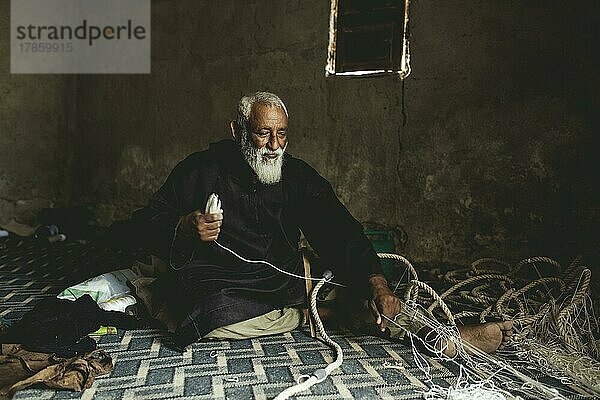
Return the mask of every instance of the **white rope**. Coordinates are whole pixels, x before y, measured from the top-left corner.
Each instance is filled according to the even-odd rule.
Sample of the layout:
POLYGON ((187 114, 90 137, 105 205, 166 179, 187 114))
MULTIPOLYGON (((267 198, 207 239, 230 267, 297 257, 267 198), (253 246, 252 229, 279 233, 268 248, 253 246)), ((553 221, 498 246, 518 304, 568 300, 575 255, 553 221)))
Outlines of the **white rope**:
POLYGON ((419 280, 418 275, 415 269, 408 259, 400 255, 392 253, 377 253, 377 256, 381 259, 390 259, 402 262, 407 268, 413 276, 414 280, 419 280))
POLYGON ((473 399, 482 400, 507 400, 504 394, 493 389, 485 388, 483 384, 469 384, 468 386, 456 388, 444 388, 436 385, 427 392, 423 394, 424 400, 475 400, 473 399))
MULTIPOLYGON (((240 255, 234 251, 223 245, 216 240, 212 242, 222 249, 226 251, 243 261, 248 263, 257 264, 265 264, 269 266, 279 272, 286 275, 300 279, 306 280, 308 279, 314 281, 320 281, 319 278, 306 277, 301 275, 298 275, 282 269, 272 264, 267 261, 261 260, 254 260, 248 259, 240 255)), ((188 260, 184 262, 181 266, 177 267, 172 262, 172 254, 174 245, 179 227, 181 223, 181 218, 175 226, 174 233, 170 248, 169 257, 169 263, 171 267, 175 270, 180 270, 185 264, 190 262, 194 255, 193 250, 188 260)), ((334 285, 340 287, 346 287, 346 285, 334 282, 328 282, 329 284, 334 285)))
MULTIPOLYGON (((214 240, 213 243, 232 254, 241 260, 248 263, 259 264, 265 264, 283 274, 300 279, 306 280, 319 281, 319 282, 323 279, 319 278, 306 277, 304 276, 295 274, 282 269, 266 261, 260 260, 251 260, 241 256, 234 251, 221 244, 216 240, 214 240)), ((326 282, 336 286, 342 287, 346 287, 346 285, 330 281, 326 282)))
MULTIPOLYGON (((306 277, 302 275, 298 275, 282 269, 264 260, 254 260, 248 259, 240 255, 233 250, 221 244, 216 240, 212 242, 222 249, 226 251, 243 261, 247 263, 258 264, 265 264, 269 266, 279 272, 286 275, 300 279, 306 280, 309 279, 313 281, 319 281, 322 279, 316 278, 312 278, 306 277)), ((217 213, 222 212, 221 203, 220 199, 218 195, 213 192, 209 197, 205 209, 205 213, 217 213)), ((347 286, 331 281, 327 283, 341 287, 345 287, 347 286)), ((177 226, 174 230, 177 231, 177 226)))
POLYGON ((297 384, 286 389, 276 396, 274 400, 283 400, 303 391, 307 390, 314 385, 323 381, 336 369, 340 367, 343 361, 343 353, 340 346, 328 336, 318 313, 317 304, 317 294, 321 287, 332 278, 332 275, 328 275, 326 270, 324 277, 320 279, 311 292, 310 303, 310 309, 316 325, 317 329, 326 343, 335 349, 336 353, 336 360, 328 365, 323 369, 316 369, 310 376, 304 375, 300 376, 297 384))
MULTIPOLYGON (((495 387, 492 378, 500 381, 503 387, 520 392, 537 399, 566 399, 558 391, 532 379, 520 372, 511 365, 483 352, 476 347, 462 341, 456 327, 444 326, 415 308, 411 300, 402 307, 405 313, 413 308, 413 315, 425 325, 432 329, 431 333, 435 335, 433 342, 427 337, 421 339, 382 313, 383 318, 407 332, 412 342, 414 338, 420 340, 426 347, 440 358, 455 362, 459 365, 461 373, 454 387, 444 388, 435 384, 429 371, 429 363, 413 346, 413 355, 415 362, 428 378, 429 391, 422 393, 425 399, 464 400, 474 398, 481 400, 503 400, 514 397, 509 392, 495 387), (456 356, 449 358, 443 354, 452 341, 456 349, 456 356), (465 369, 484 380, 477 380, 469 376, 463 379, 462 374, 465 369), (455 360, 460 357, 464 364, 455 360)), ((579 339, 564 341, 571 334, 578 336, 574 330, 584 328, 589 334, 594 352, 598 351, 585 305, 584 297, 588 290, 590 275, 589 270, 580 271, 576 262, 572 264, 572 271, 563 271, 563 278, 568 286, 576 275, 582 274, 570 303, 550 314, 551 304, 547 302, 533 302, 539 311, 532 316, 529 312, 530 306, 524 294, 532 288, 543 285, 547 289, 550 300, 554 300, 545 283, 554 282, 562 283, 560 279, 540 277, 539 282, 533 282, 517 291, 507 286, 513 283, 511 279, 494 271, 486 271, 478 268, 480 264, 504 264, 496 260, 487 259, 474 262, 471 271, 477 275, 461 280, 441 295, 431 294, 433 301, 429 311, 439 303, 444 307, 444 298, 449 298, 458 289, 476 281, 495 280, 504 291, 494 303, 495 298, 486 294, 486 304, 491 304, 481 313, 481 317, 493 310, 509 317, 506 301, 513 299, 519 305, 520 313, 516 318, 527 331, 535 333, 531 328, 532 324, 547 324, 545 316, 559 316, 553 324, 558 325, 562 342, 579 350, 586 344, 579 339), (583 326, 578 321, 582 309, 584 313, 583 326), (584 307, 577 308, 583 301, 584 307)), ((342 287, 347 286, 331 281, 332 276, 321 278, 311 278, 289 272, 263 260, 250 260, 214 240, 217 246, 248 263, 267 265, 281 273, 298 279, 318 281, 310 295, 310 308, 318 330, 324 341, 336 351, 336 360, 325 367, 316 370, 310 375, 300 375, 297 384, 282 391, 275 399, 282 400, 301 392, 326 379, 344 361, 341 347, 327 335, 318 313, 316 297, 322 286, 326 283, 342 287)), ((549 375, 557 370, 558 365, 549 366, 547 359, 560 360, 560 368, 568 362, 545 353, 547 357, 539 356, 540 347, 530 340, 526 342, 530 349, 526 353, 529 361, 541 367, 549 375)), ((585 370, 586 379, 573 375, 582 375, 580 367, 576 374, 567 374, 577 381, 596 394, 598 366, 592 359, 588 359, 585 370)), ((380 253, 378 257, 395 259, 404 263, 414 278, 409 289, 415 292, 414 300, 418 299, 418 289, 414 290, 420 283, 416 272, 408 260, 399 255, 380 253)), ((525 265, 541 262, 555 266, 560 272, 560 264, 546 257, 535 257, 521 261, 511 272, 512 277, 525 265)), ((480 290, 492 287, 491 283, 474 287, 470 293, 459 293, 464 299, 483 295, 480 290)), ((446 308, 445 312, 449 320, 453 320, 452 313, 446 308)), ((180 220, 177 225, 171 246, 172 250, 180 220)), ((448 273, 447 280, 453 280, 448 273)), ((582 357, 577 362, 581 363, 582 357)))
MULTIPOLYGON (((432 348, 429 344, 425 346, 440 356, 446 348, 451 340, 457 348, 457 355, 466 356, 464 348, 484 359, 489 368, 484 381, 471 382, 465 381, 450 388, 445 389, 437 385, 431 380, 429 384, 429 391, 423 394, 426 399, 460 400, 474 398, 481 400, 503 400, 507 398, 505 394, 513 398, 508 392, 495 388, 490 378, 495 374, 494 370, 509 372, 512 377, 517 377, 522 383, 520 387, 513 388, 539 399, 565 399, 558 392, 528 377, 509 365, 493 358, 465 342, 461 341, 458 332, 454 332, 451 327, 443 327, 438 322, 419 313, 421 319, 428 322, 424 324, 433 328, 433 332, 437 334, 436 343, 432 348)), ((308 389, 314 385, 325 380, 329 374, 342 364, 343 356, 341 347, 327 335, 317 311, 316 300, 317 293, 326 282, 342 287, 346 286, 324 278, 309 278, 286 271, 266 261, 258 260, 251 260, 241 256, 232 250, 214 240, 217 245, 245 262, 265 264, 282 273, 300 279, 318 281, 311 293, 310 308, 318 330, 326 343, 336 350, 336 360, 323 369, 317 369, 310 375, 301 375, 298 379, 298 383, 282 391, 275 399, 282 400, 308 389)), ((488 274, 474 276, 469 282, 492 278, 510 281, 506 276, 488 274)), ((420 369, 425 369, 426 361, 414 348, 415 360, 420 369)), ((391 258, 404 262, 412 274, 417 275, 408 260, 381 254, 380 257, 391 258)), ((485 371, 476 371, 482 367, 481 363, 477 363, 475 369, 471 371, 474 375, 485 375, 485 371)), ((386 316, 381 316, 387 320, 403 329, 400 325, 386 316)), ((444 294, 447 295, 458 288, 451 288, 444 294)), ((457 286, 462 287, 467 283, 463 281, 457 286)), ((440 298, 434 304, 443 303, 440 298)), ((513 383, 505 378, 504 383, 513 383)), ((412 283, 423 283, 417 280, 412 283)), ((409 333, 412 341, 413 335, 409 333)), ((418 337, 422 342, 427 343, 418 337)))
MULTIPOLYGON (((547 386, 523 374, 510 365, 484 352, 467 342, 462 341, 457 330, 452 330, 417 310, 415 317, 435 334, 434 341, 420 338, 393 320, 383 315, 386 320, 405 331, 412 343, 413 338, 419 340, 427 350, 436 355, 439 359, 454 362, 461 368, 467 369, 471 374, 482 377, 483 381, 475 381, 473 377, 459 378, 457 385, 461 387, 447 388, 445 397, 431 397, 431 399, 461 399, 461 395, 468 393, 473 384, 477 385, 485 384, 487 391, 483 399, 500 399, 504 397, 492 397, 497 393, 510 398, 514 398, 510 393, 494 386, 491 378, 500 378, 500 375, 508 374, 522 382, 520 386, 511 387, 516 391, 527 392, 528 396, 538 399, 556 399, 567 400, 555 389, 547 386), (444 354, 450 340, 456 347, 457 351, 455 357, 450 357, 444 354), (458 362, 459 357, 464 363, 458 362)), ((413 343, 413 357, 418 368, 424 372, 429 381, 429 390, 433 390, 432 395, 438 395, 442 392, 440 387, 434 384, 430 374, 428 362, 417 350, 413 343)), ((509 385, 514 381, 504 379, 503 385, 509 385)), ((406 308, 415 310, 413 305, 407 304, 406 308)), ((484 395, 480 390, 479 395, 484 395)))
MULTIPOLYGON (((512 365, 522 364, 524 368, 533 368, 570 386, 561 388, 561 393, 584 394, 600 399, 600 364, 597 360, 600 350, 600 341, 596 341, 594 332, 600 331, 589 294, 590 271, 582 266, 579 258, 572 262, 566 270, 562 271, 559 263, 546 257, 534 257, 521 261, 513 270, 513 283, 496 277, 484 286, 476 286, 469 292, 451 293, 466 286, 466 281, 458 281, 454 275, 446 274, 445 279, 455 285, 448 290, 447 302, 464 306, 458 298, 473 300, 475 296, 481 296, 481 289, 486 289, 486 302, 490 305, 482 311, 466 311, 455 315, 455 318, 480 315, 483 320, 488 315, 499 316, 506 320, 512 320, 516 328, 511 341, 510 351, 503 350, 498 353, 498 358, 508 354, 515 355, 504 362, 510 374, 501 377, 502 386, 538 399, 564 398, 550 387, 541 392, 537 382, 515 380, 512 365), (530 282, 516 276, 518 271, 530 263, 540 278, 530 282), (554 276, 542 276, 535 263, 543 263, 553 266, 554 276), (522 284, 521 288, 507 286, 506 283, 515 284, 522 284), (552 286, 560 290, 554 290, 558 297, 553 296, 552 286), (491 303, 493 297, 498 298, 491 303)), ((487 273, 476 266, 486 264, 488 260, 474 262, 476 277, 487 273)), ((484 360, 488 365, 491 361, 485 355, 484 360)))

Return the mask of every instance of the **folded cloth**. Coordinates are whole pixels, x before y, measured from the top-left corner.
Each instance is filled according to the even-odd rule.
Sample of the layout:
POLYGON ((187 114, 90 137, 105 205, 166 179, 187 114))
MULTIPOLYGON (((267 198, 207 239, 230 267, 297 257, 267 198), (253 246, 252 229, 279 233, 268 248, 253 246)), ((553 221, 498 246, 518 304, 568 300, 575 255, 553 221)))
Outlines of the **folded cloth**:
POLYGON ((134 280, 137 276, 131 269, 123 269, 106 273, 89 279, 76 285, 67 288, 56 296, 60 299, 75 300, 85 294, 90 295, 98 304, 110 301, 110 300, 128 295, 131 291, 126 282, 134 280))
POLYGON ((0 349, 0 398, 12 397, 16 391, 23 389, 36 384, 42 384, 50 388, 69 389, 75 391, 82 391, 92 385, 96 376, 106 374, 114 368, 111 357, 102 350, 96 350, 83 356, 68 358, 60 358, 52 354, 27 351, 19 344, 1 344, 0 349))
POLYGON ((102 309, 106 311, 111 311, 126 312, 127 308, 136 304, 138 300, 132 295, 128 294, 120 297, 113 298, 105 302, 99 303, 98 302, 98 306, 102 309))
MULTIPOLYGON (((6 334, 0 337, 0 343, 21 343, 25 349, 32 350, 44 349, 44 352, 53 352, 62 356, 71 356, 82 338, 93 332, 97 331, 101 325, 113 326, 125 329, 134 329, 140 327, 140 323, 136 318, 120 312, 101 310, 93 299, 87 294, 73 301, 51 298, 42 300, 31 310, 9 328, 6 334)), ((78 353, 82 351, 86 352, 90 350, 89 343, 83 343, 78 353)))

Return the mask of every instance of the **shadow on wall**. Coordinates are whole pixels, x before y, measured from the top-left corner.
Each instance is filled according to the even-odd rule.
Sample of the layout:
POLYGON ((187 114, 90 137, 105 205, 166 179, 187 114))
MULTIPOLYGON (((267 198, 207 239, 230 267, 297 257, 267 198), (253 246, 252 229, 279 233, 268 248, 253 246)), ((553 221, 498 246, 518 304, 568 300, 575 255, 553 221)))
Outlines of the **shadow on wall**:
POLYGON ((550 256, 566 261, 583 252, 585 265, 591 268, 593 273, 600 274, 600 187, 599 183, 600 159, 596 153, 600 146, 600 140, 596 137, 575 148, 566 146, 559 148, 553 161, 553 170, 560 185, 552 201, 545 203, 545 216, 530 234, 530 247, 543 250, 550 256))

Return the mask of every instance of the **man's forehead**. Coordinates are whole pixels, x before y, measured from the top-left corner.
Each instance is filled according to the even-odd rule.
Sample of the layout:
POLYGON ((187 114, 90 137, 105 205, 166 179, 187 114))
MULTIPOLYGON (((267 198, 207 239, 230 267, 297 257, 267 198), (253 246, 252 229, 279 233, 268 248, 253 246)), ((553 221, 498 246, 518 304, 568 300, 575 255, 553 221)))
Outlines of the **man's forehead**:
POLYGON ((257 123, 262 123, 273 122, 283 124, 287 124, 287 117, 282 107, 257 102, 253 104, 251 111, 251 120, 257 123))

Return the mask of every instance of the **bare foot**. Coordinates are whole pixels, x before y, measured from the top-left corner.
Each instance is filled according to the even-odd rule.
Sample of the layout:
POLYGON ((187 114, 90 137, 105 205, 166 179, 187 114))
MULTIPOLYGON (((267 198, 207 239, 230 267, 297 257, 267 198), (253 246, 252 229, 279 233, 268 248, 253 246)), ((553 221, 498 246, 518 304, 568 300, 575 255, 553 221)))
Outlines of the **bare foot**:
MULTIPOLYGON (((459 330, 462 341, 486 353, 492 353, 508 344, 511 338, 513 325, 512 321, 504 321, 502 322, 492 322, 476 325, 468 325, 460 326, 459 330)), ((443 352, 447 355, 452 356, 456 353, 456 349, 454 343, 449 343, 448 348, 443 352)), ((465 350, 470 354, 474 353, 467 346, 465 350)))
MULTIPOLYGON (((513 325, 512 321, 504 321, 502 322, 492 322, 476 325, 469 325, 459 326, 459 330, 462 341, 486 353, 491 353, 507 345, 511 338, 513 325)), ((439 341, 437 335, 432 331, 425 331, 418 334, 427 342, 435 346, 438 350, 442 350, 445 355, 452 357, 456 355, 456 345, 451 341, 439 341)), ((474 353, 468 348, 464 348, 470 354, 474 353)))

